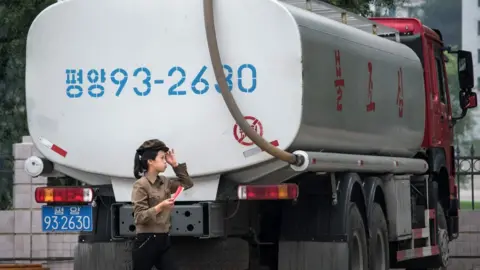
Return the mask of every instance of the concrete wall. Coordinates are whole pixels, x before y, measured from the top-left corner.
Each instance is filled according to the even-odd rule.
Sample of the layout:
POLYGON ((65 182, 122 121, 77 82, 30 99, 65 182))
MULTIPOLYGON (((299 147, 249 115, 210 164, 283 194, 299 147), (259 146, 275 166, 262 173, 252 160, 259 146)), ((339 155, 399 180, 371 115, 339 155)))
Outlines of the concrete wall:
POLYGON ((36 150, 28 137, 24 137, 23 142, 13 146, 13 150, 15 159, 13 195, 13 210, 7 211, 0 211, 0 262, 9 263, 45 263, 52 270, 69 270, 73 269, 73 256, 77 243, 77 234, 66 234, 42 233, 41 222, 41 205, 36 203, 34 199, 34 192, 36 187, 45 186, 48 180, 44 177, 32 178, 25 173, 23 167, 26 158, 30 157, 33 153, 41 156, 36 150), (5 260, 13 260, 9 262, 5 260))

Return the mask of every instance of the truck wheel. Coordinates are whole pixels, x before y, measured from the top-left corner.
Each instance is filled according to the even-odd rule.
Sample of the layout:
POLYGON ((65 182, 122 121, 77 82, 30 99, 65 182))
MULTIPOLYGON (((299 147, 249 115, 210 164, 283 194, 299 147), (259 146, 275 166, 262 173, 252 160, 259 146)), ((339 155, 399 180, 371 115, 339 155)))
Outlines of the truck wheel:
POLYGON ((435 262, 435 265, 438 265, 440 268, 437 269, 446 269, 449 261, 449 240, 447 224, 446 218, 444 213, 443 208, 440 203, 437 203, 437 209, 436 207, 437 217, 437 244, 439 248, 439 255, 432 258, 435 262))
POLYGON ((390 265, 389 260, 389 251, 388 232, 387 223, 383 212, 381 206, 377 203, 372 204, 371 216, 369 219, 369 229, 371 233, 369 243, 369 264, 371 270, 388 270, 390 265))
POLYGON ((364 224, 363 219, 358 208, 354 202, 350 203, 348 227, 349 239, 348 245, 350 258, 349 263, 349 270, 368 270, 368 257, 367 240, 365 228, 364 224))

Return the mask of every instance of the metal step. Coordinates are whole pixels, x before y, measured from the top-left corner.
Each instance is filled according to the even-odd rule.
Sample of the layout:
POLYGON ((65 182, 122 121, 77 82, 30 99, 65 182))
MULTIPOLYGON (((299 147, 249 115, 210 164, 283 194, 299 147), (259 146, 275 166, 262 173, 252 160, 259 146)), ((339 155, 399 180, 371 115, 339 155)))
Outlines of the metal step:
POLYGON ((433 246, 430 246, 430 234, 429 221, 436 218, 436 214, 434 209, 427 209, 423 212, 425 212, 425 228, 414 229, 412 230, 411 249, 397 251, 397 262, 413 259, 437 255, 439 254, 439 248, 437 245, 433 246), (414 244, 416 239, 425 239, 426 246, 424 247, 414 248, 414 244))

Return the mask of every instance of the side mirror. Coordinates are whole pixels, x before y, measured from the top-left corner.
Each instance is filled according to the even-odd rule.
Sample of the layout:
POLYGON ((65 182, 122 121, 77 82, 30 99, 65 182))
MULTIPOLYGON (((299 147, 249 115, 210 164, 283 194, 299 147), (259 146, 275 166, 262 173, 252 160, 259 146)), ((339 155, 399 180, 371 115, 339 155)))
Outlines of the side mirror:
MULTIPOLYGON (((458 69, 459 85, 461 89, 473 89, 474 85, 474 71, 473 66, 472 53, 468 51, 459 50, 457 53, 458 55, 458 69)), ((476 95, 475 98, 476 100, 476 95)))
POLYGON ((462 89, 459 94, 459 100, 460 106, 462 111, 460 116, 456 117, 452 117, 452 126, 456 124, 459 120, 463 119, 466 115, 468 110, 477 107, 477 95, 476 93, 471 91, 471 89, 467 90, 462 89))
POLYGON ((466 110, 474 108, 478 107, 477 106, 477 95, 476 93, 471 91, 467 92, 468 91, 461 90, 459 94, 459 96, 460 106, 462 110, 466 110))
POLYGON ((456 117, 452 117, 452 124, 454 125, 459 120, 463 119, 466 115, 468 110, 477 107, 477 94, 471 90, 474 88, 474 72, 472 54, 471 52, 462 50, 452 51, 451 48, 448 48, 448 52, 452 53, 456 53, 458 58, 458 74, 460 90, 459 96, 460 106, 462 111, 460 116, 456 117))

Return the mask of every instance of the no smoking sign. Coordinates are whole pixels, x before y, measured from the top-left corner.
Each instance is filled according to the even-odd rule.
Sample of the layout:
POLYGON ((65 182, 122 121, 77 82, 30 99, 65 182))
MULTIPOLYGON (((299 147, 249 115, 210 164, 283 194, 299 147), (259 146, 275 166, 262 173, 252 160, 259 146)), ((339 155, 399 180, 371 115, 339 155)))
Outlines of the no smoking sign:
MULTIPOLYGON (((237 124, 235 124, 233 130, 234 137, 236 141, 245 146, 250 146, 254 144, 246 135, 237 124)), ((245 116, 244 118, 253 130, 254 130, 261 136, 263 136, 263 127, 260 121, 254 117, 250 116, 245 116)))

